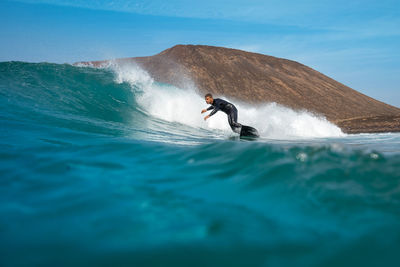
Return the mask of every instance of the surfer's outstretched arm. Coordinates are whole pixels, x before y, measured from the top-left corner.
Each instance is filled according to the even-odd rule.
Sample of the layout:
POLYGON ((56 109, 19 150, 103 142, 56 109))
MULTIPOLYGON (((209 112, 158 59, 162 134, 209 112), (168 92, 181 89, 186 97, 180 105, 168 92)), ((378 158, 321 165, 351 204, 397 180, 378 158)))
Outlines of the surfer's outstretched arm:
POLYGON ((211 106, 206 109, 204 109, 200 112, 203 113, 204 113, 210 110, 214 109, 214 107, 212 106, 211 106))
POLYGON ((206 120, 216 113, 218 110, 219 112, 219 109, 213 106, 210 107, 206 110, 210 110, 214 109, 213 110, 210 114, 205 117, 204 116, 204 120, 206 120))

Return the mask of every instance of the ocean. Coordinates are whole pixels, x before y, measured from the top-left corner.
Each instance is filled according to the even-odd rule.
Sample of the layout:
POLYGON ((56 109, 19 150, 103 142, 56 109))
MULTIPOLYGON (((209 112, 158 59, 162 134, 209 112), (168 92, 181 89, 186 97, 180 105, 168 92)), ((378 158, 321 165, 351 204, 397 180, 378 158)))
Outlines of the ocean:
POLYGON ((306 111, 297 111, 272 103, 252 105, 228 98, 239 109, 239 122, 257 128, 262 136, 256 140, 241 139, 230 130, 225 113, 220 112, 205 122, 200 111, 207 106, 202 95, 190 81, 182 88, 156 82, 148 73, 136 66, 110 64, 101 68, 44 63, 1 62, 0 70, 0 266, 7 266, 317 266, 400 266, 400 133, 347 135, 324 118, 306 111))

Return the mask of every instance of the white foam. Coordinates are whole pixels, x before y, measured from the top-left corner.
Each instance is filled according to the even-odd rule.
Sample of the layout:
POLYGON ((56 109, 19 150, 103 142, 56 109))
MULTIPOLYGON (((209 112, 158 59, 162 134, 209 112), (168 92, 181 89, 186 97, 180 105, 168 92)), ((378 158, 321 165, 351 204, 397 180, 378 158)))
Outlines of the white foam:
POLYGON ((240 111, 238 120, 245 125, 250 125, 258 129, 261 135, 270 138, 277 139, 308 138, 339 137, 344 135, 340 128, 331 123, 322 116, 318 116, 306 111, 295 111, 289 108, 273 103, 267 103, 253 107, 240 103, 236 105, 240 111))
MULTIPOLYGON (((115 71, 117 83, 128 82, 132 86, 138 103, 145 112, 157 118, 170 122, 176 122, 198 128, 215 129, 224 131, 228 134, 233 134, 228 123, 226 114, 219 112, 206 121, 202 120, 207 113, 201 114, 201 110, 207 107, 203 96, 196 92, 196 90, 191 83, 181 89, 173 86, 156 83, 148 73, 135 65, 118 65, 114 64, 110 66, 115 71)), ((344 135, 340 128, 331 123, 321 116, 317 116, 306 111, 299 112, 274 103, 269 103, 253 106, 220 96, 214 96, 225 99, 235 104, 239 111, 238 118, 238 122, 243 124, 252 126, 258 129, 261 136, 274 139, 314 138, 325 137, 339 137, 344 135)))

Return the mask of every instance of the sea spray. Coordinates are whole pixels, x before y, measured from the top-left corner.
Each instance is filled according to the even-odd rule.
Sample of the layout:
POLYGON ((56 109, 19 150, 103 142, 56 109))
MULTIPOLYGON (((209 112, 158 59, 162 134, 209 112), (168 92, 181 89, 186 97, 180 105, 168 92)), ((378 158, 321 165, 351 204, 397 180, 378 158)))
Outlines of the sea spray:
MULTIPOLYGON (((217 129, 224 132, 228 135, 233 135, 227 121, 226 115, 220 112, 215 115, 204 123, 203 118, 206 114, 200 116, 200 111, 207 107, 204 98, 192 84, 185 88, 178 88, 174 86, 155 82, 153 78, 145 71, 135 64, 115 64, 109 66, 115 72, 116 82, 120 83, 125 82, 129 83, 135 94, 138 104, 151 115, 169 122, 176 122, 198 128, 206 128, 217 129)), ((237 100, 222 96, 215 95, 214 97, 218 97, 226 99, 236 105, 239 111, 238 121, 245 125, 250 125, 258 129, 262 137, 276 139, 314 138, 335 137, 344 136, 340 128, 329 122, 324 117, 315 115, 305 111, 295 111, 291 109, 275 103, 270 103, 251 105, 237 100)))
POLYGON ((291 109, 275 103, 268 103, 262 104, 253 107, 246 104, 238 104, 237 106, 240 111, 240 120, 245 124, 252 125, 257 128, 262 136, 274 139, 288 139, 311 138, 339 137, 344 136, 340 128, 326 120, 323 116, 313 114, 307 111, 295 111, 291 109))

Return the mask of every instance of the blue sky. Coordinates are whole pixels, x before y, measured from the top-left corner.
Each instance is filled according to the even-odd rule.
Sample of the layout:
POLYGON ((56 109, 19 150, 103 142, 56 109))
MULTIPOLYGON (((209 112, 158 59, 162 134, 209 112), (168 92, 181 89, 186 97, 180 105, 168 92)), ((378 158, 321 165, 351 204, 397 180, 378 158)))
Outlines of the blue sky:
POLYGON ((173 0, 167 1, 77 0, 36 0, 6 1, 0 0, 0 61, 9 61, 14 60, 36 62, 72 63, 77 61, 153 55, 176 44, 202 44, 229 47, 295 60, 311 67, 367 95, 390 104, 400 107, 400 5, 398 0, 363 1, 337 0, 241 1, 193 1, 173 0))

